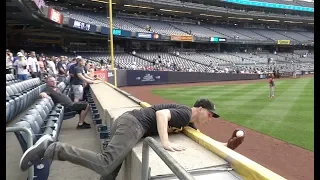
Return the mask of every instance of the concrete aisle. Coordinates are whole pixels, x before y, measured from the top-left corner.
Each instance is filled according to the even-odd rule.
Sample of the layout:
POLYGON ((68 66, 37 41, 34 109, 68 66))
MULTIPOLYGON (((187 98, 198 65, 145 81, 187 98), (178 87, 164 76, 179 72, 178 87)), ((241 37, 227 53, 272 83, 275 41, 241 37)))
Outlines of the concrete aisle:
MULTIPOLYGON (((78 114, 72 119, 64 121, 62 125, 60 136, 60 142, 67 143, 76 147, 94 151, 95 152, 101 152, 94 125, 92 123, 91 114, 88 114, 87 119, 86 117, 86 122, 91 124, 92 128, 91 129, 77 130, 76 127, 78 120, 78 114)), ((95 172, 80 166, 64 161, 54 161, 52 164, 50 174, 48 180, 96 180, 101 177, 95 172)))

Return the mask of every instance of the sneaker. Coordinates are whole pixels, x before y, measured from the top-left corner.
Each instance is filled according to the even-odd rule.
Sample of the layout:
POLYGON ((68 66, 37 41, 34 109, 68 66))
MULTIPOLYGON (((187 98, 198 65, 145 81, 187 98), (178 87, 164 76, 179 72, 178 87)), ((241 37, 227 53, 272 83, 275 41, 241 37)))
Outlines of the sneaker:
POLYGON ((41 161, 48 146, 54 142, 54 140, 52 136, 48 134, 43 136, 35 143, 35 144, 25 151, 25 152, 21 158, 20 163, 20 168, 22 171, 26 171, 29 168, 34 164, 41 161))
POLYGON ((91 125, 84 122, 82 125, 78 125, 80 124, 78 122, 77 129, 90 129, 91 127, 91 125))
POLYGON ((86 125, 88 126, 92 126, 91 125, 85 122, 82 123, 86 125))

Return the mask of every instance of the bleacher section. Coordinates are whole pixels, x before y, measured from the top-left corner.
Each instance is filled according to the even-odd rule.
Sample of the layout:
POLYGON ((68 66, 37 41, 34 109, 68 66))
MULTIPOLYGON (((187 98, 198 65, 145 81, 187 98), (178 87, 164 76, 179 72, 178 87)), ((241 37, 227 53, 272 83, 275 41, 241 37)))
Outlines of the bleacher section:
POLYGON ((164 62, 174 63, 180 67, 185 70, 190 69, 194 70, 192 71, 197 71, 204 72, 208 69, 210 69, 210 67, 197 63, 197 61, 184 59, 178 56, 173 55, 166 53, 160 53, 162 52, 156 53, 153 52, 149 53, 137 53, 137 56, 139 56, 143 58, 150 60, 148 61, 152 61, 159 58, 157 57, 159 56, 161 57, 161 61, 164 62))
MULTIPOLYGON (((268 69, 267 62, 268 64, 268 58, 272 58, 277 64, 274 66, 282 66, 284 70, 289 68, 292 61, 299 64, 297 67, 299 71, 300 66, 306 66, 310 68, 313 68, 314 59, 312 55, 308 55, 308 57, 304 58, 294 54, 290 53, 281 53, 275 54, 262 52, 255 55, 252 53, 227 53, 189 52, 180 52, 178 56, 170 53, 156 52, 138 52, 134 55, 127 53, 115 53, 115 65, 117 65, 124 69, 139 69, 143 69, 146 67, 153 67, 152 60, 159 60, 158 58, 159 54, 161 56, 161 60, 165 67, 168 62, 171 64, 176 63, 180 68, 181 66, 181 71, 189 71, 212 72, 218 73, 225 68, 234 69, 234 65, 241 67, 241 66, 245 65, 251 72, 258 66, 256 65, 261 65, 261 69, 268 69), (286 63, 289 65, 283 66, 286 63), (312 63, 310 64, 303 64, 305 63, 312 63)), ((109 59, 109 55, 104 53, 83 53, 82 56, 87 58, 91 61, 98 64, 102 60, 107 63, 109 59)))
MULTIPOLYGON (((267 41, 288 40, 295 41, 299 41, 303 42, 313 40, 314 33, 310 32, 300 31, 284 31, 286 32, 263 29, 255 29, 251 28, 249 29, 238 27, 222 27, 215 25, 209 25, 203 24, 199 25, 187 23, 183 23, 169 22, 158 20, 153 20, 129 18, 124 18, 114 17, 113 22, 114 28, 117 28, 134 32, 146 32, 144 33, 153 32, 165 35, 183 35, 187 36, 191 34, 195 36, 202 37, 220 37, 229 39, 250 40, 267 41), (150 27, 150 31, 146 30, 147 25, 150 27)), ((109 27, 109 21, 106 15, 97 13, 93 13, 84 11, 80 11, 66 10, 62 8, 61 13, 66 17, 74 18, 83 22, 94 24, 100 26, 109 27)))

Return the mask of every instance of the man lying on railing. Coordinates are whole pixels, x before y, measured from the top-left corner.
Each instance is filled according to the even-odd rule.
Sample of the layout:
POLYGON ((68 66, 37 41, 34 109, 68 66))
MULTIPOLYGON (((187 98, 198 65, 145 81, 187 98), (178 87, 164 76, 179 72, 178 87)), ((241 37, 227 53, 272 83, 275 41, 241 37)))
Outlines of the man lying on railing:
MULTIPOLYGON (((181 131, 184 127, 194 123, 200 124, 205 124, 219 117, 215 110, 214 104, 207 99, 201 99, 196 102, 192 108, 183 105, 173 104, 164 104, 154 105, 150 107, 138 109, 126 112, 117 118, 112 125, 111 132, 111 139, 107 146, 104 150, 102 154, 100 153, 78 148, 65 143, 57 142, 49 135, 42 136, 36 143, 35 145, 26 150, 20 161, 20 168, 25 171, 36 162, 37 162, 42 158, 50 160, 54 160, 67 161, 90 169, 102 175, 101 179, 114 180, 118 174, 121 167, 122 162, 133 148, 139 141, 143 137, 155 135, 159 135, 164 149, 171 151, 181 151, 186 149, 180 145, 176 145, 170 142, 167 133, 181 131)), ((244 140, 244 135, 237 137, 235 130, 228 142, 223 144, 232 149, 237 148, 244 140)))
POLYGON ((70 97, 66 95, 59 91, 57 87, 57 82, 55 78, 53 77, 48 77, 46 81, 46 83, 47 87, 45 88, 44 92, 40 93, 40 96, 43 98, 50 96, 52 99, 54 103, 58 103, 64 106, 65 110, 63 111, 66 113, 70 112, 75 111, 79 114, 79 121, 77 127, 77 129, 86 129, 91 128, 90 124, 89 124, 84 121, 89 109, 89 107, 88 103, 83 101, 74 103, 70 98, 70 97))

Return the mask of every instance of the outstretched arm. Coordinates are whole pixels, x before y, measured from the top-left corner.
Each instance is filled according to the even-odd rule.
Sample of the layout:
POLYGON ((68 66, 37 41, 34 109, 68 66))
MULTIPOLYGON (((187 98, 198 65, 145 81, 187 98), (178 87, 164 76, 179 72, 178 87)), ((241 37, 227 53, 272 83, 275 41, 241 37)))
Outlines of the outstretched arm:
POLYGON ((164 148, 165 149, 171 151, 180 151, 186 149, 182 147, 174 145, 175 144, 170 143, 168 136, 168 122, 169 122, 171 118, 171 114, 169 110, 168 109, 164 109, 156 112, 156 117, 158 133, 162 144, 164 148))

